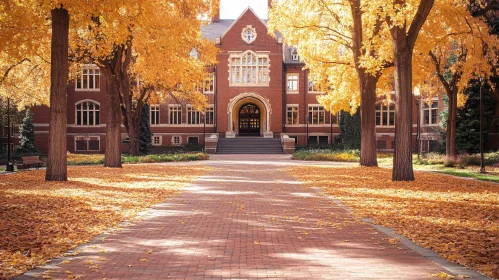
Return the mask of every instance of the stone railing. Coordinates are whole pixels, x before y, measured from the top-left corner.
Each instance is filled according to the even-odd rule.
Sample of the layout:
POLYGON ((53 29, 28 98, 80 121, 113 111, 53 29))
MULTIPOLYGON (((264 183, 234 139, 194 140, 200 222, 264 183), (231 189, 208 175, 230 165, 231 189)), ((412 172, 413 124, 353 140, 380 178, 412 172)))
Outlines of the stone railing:
POLYGON ((284 154, 293 154, 295 151, 295 142, 294 138, 291 138, 287 135, 282 135, 281 140, 282 145, 284 154))
POLYGON ((217 149, 218 141, 218 136, 217 134, 213 134, 209 137, 205 138, 205 149, 206 153, 211 154, 215 154, 217 149))

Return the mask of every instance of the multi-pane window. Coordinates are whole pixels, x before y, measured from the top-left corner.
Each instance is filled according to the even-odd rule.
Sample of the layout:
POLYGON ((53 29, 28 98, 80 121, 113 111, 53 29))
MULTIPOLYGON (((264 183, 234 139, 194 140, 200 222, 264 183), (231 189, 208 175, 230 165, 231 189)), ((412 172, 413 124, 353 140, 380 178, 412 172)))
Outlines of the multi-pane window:
POLYGON ((86 136, 76 136, 75 139, 75 150, 78 151, 99 151, 100 149, 100 137, 96 136, 84 137, 86 136))
POLYGON ((100 88, 100 69, 95 66, 84 66, 83 68, 79 74, 76 79, 76 89, 79 90, 99 90, 100 88))
POLYGON ((76 104, 76 117, 75 124, 79 126, 95 126, 100 124, 100 106, 98 103, 90 101, 84 101, 76 104))
POLYGON ((179 136, 173 136, 172 139, 172 144, 175 145, 181 145, 182 143, 181 137, 179 136))
POLYGON ((160 106, 157 104, 153 105, 150 105, 150 124, 153 125, 159 125, 160 123, 160 106))
POLYGON ((438 114, 438 101, 433 101, 431 104, 431 108, 430 105, 425 103, 423 106, 423 117, 424 125, 433 125, 437 124, 438 114))
POLYGON ((395 108, 394 104, 390 104, 389 106, 385 106, 384 104, 378 104, 376 107, 376 126, 394 126, 395 118, 395 108))
POLYGON ((339 124, 340 114, 340 112, 337 112, 337 113, 333 115, 333 114, 330 115, 331 119, 331 123, 334 124, 339 124))
POLYGON ((308 92, 311 93, 321 93, 318 87, 318 84, 315 82, 311 80, 309 80, 308 83, 308 92))
POLYGON ((153 136, 152 139, 152 145, 157 146, 161 145, 161 136, 153 136))
POLYGON ((325 112, 324 107, 320 106, 309 106, 308 111, 308 123, 314 125, 321 124, 325 124, 325 112))
POLYGON ((173 105, 169 106, 169 124, 176 125, 181 124, 182 122, 182 109, 180 105, 173 105))
POLYGON ((251 51, 247 51, 243 53, 231 53, 229 60, 230 75, 229 80, 231 86, 245 86, 249 85, 268 86, 269 82, 269 58, 268 53, 255 53, 251 51))
POLYGON ((308 136, 308 145, 327 145, 329 142, 329 137, 327 136, 308 136))
POLYGON ((187 143, 189 144, 198 145, 199 143, 199 137, 188 137, 187 140, 188 138, 187 143))
POLYGON ((196 110, 196 109, 192 107, 188 107, 187 110, 187 124, 193 125, 196 124, 200 124, 200 112, 196 110))
POLYGON ((244 28, 241 34, 242 38, 245 42, 249 44, 256 40, 257 34, 255 28, 251 28, 253 27, 250 25, 249 25, 245 28, 244 28))
POLYGON ((287 119, 286 124, 291 124, 289 125, 298 124, 298 115, 299 117, 298 110, 298 106, 287 106, 287 119))
POLYGON ((287 92, 298 92, 298 74, 287 74, 287 92))
POLYGON ((213 107, 209 107, 205 109, 205 124, 213 125, 214 123, 214 109, 213 107))
POLYGON ((214 73, 212 72, 213 73, 208 73, 208 75, 204 82, 204 93, 213 93, 214 91, 214 73))

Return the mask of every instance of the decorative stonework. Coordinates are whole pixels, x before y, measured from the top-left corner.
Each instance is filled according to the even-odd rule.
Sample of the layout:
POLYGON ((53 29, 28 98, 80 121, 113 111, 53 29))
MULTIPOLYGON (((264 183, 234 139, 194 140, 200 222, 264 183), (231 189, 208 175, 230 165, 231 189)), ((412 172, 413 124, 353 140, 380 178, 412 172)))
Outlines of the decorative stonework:
POLYGON ((272 138, 274 134, 270 130, 270 122, 272 111, 270 100, 254 92, 246 92, 240 94, 229 100, 227 108, 228 120, 228 126, 229 130, 225 134, 225 138, 232 138, 236 136, 236 133, 233 128, 233 112, 236 107, 236 104, 242 100, 247 98, 252 99, 263 105, 265 107, 266 123, 264 130, 262 132, 265 138, 272 138))
POLYGON ((243 40, 244 41, 249 44, 250 44, 256 40, 257 36, 256 29, 251 26, 252 25, 247 25, 242 31, 241 36, 243 40))

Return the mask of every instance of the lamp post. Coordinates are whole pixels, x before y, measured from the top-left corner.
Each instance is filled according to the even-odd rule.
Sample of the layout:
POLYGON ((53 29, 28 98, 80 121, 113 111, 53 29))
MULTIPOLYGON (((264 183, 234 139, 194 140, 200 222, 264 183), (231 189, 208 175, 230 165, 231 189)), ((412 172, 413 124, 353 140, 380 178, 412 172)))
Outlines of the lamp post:
POLYGON ((480 173, 486 173, 484 160, 484 156, 483 137, 483 89, 482 91, 483 85, 483 77, 479 77, 480 85, 480 154, 481 158, 480 169, 480 173))
POLYGON ((331 110, 330 119, 330 144, 332 147, 333 141, 333 114, 331 110))
POLYGON ((11 132, 10 113, 10 98, 7 98, 7 112, 8 132, 7 151, 8 156, 8 160, 6 168, 6 171, 14 172, 14 166, 11 162, 11 132))
POLYGON ((306 144, 307 148, 309 144, 308 141, 309 141, 308 136, 309 119, 309 118, 308 114, 306 117, 306 144))
POLYGON ((206 109, 205 112, 202 114, 203 118, 203 148, 205 151, 206 145, 206 109))
POLYGON ((418 159, 419 162, 420 158, 420 110, 421 92, 419 87, 417 85, 414 89, 414 96, 416 104, 417 112, 417 126, 416 145, 416 151, 418 159))

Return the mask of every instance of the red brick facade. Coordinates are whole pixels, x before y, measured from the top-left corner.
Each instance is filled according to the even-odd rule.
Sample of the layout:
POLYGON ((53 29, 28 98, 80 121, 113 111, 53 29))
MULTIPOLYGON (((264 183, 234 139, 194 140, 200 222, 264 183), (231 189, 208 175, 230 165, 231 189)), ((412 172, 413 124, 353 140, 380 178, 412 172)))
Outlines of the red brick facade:
MULTIPOLYGON (((308 117, 309 106, 318 107, 317 92, 309 92, 308 81, 308 71, 303 70, 304 64, 292 56, 293 49, 283 45, 279 34, 270 37, 267 30, 266 22, 258 18, 251 9, 247 9, 237 20, 218 19, 203 29, 203 36, 213 41, 220 51, 217 57, 219 63, 213 68, 215 77, 213 93, 205 93, 214 112, 213 124, 204 125, 202 120, 195 124, 188 124, 187 105, 181 105, 182 124, 173 124, 170 118, 170 106, 175 103, 159 105, 159 123, 150 125, 156 141, 155 146, 180 145, 190 142, 204 144, 204 137, 215 133, 222 137, 236 137, 240 135, 239 110, 246 104, 253 104, 258 107, 260 114, 258 135, 266 137, 280 137, 284 134, 296 139, 298 145, 304 145, 308 142, 333 143, 341 132, 336 121, 331 122, 332 117, 328 112, 324 112, 324 121, 316 125, 308 117), (268 57, 268 82, 254 86, 233 86, 230 81, 230 62, 231 54, 249 51, 268 57), (294 93, 287 90, 287 78, 289 74, 298 74, 297 89, 294 93), (297 121, 293 124, 287 124, 287 106, 295 106, 298 112, 297 121), (256 39, 249 43, 243 40, 242 33, 248 27, 255 29, 256 39)), ((106 119, 105 88, 107 83, 101 75, 100 82, 100 90, 93 91, 75 90, 75 83, 69 83, 68 90, 67 144, 69 152, 98 152, 103 153, 105 149, 106 119), (99 125, 87 126, 76 123, 76 103, 87 100, 99 105, 99 125), (91 151, 81 150, 85 145, 92 148, 91 151), (76 137, 82 140, 77 144, 76 137)), ((36 130, 36 145, 42 152, 47 150, 49 114, 48 106, 34 106, 33 111, 36 130)), ((393 126, 377 126, 377 146, 379 150, 393 150, 394 131, 393 126)), ((428 150, 430 146, 429 140, 438 140, 438 125, 421 125, 422 150, 428 150)), ((415 145, 417 128, 417 105, 413 103, 413 140, 415 145)), ((438 106, 441 110, 444 105, 441 99, 438 99, 438 106)), ((122 127, 122 138, 126 140, 126 130, 122 127)), ((128 144, 123 144, 122 148, 126 150, 128 144)))

